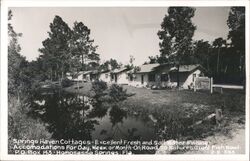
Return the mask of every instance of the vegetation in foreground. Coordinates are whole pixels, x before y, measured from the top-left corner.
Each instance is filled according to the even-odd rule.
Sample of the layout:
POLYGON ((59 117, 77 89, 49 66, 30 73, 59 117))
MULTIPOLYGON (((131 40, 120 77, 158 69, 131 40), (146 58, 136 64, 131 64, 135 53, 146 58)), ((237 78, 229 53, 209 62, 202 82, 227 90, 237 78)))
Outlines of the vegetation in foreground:
MULTIPOLYGON (((14 153, 13 146, 13 139, 24 139, 33 140, 46 139, 50 139, 52 135, 50 132, 48 132, 47 128, 44 123, 40 120, 31 118, 28 114, 30 112, 30 108, 24 101, 18 102, 16 97, 9 97, 9 99, 8 106, 9 104, 8 113, 8 153, 12 154, 14 153)), ((26 144, 22 144, 20 145, 24 145, 26 144)))

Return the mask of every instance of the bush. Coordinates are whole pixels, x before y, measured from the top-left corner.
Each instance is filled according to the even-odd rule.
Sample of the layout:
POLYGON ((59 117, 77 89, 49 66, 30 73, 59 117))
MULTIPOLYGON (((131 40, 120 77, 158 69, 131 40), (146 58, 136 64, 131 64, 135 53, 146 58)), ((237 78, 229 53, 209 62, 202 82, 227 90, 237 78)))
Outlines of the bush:
POLYGON ((191 124, 189 120, 183 117, 184 115, 182 111, 176 110, 177 111, 172 111, 163 115, 159 116, 161 117, 156 117, 158 121, 157 124, 159 131, 158 132, 160 139, 181 139, 185 136, 186 136, 189 131, 188 131, 187 127, 191 124))
POLYGON ((128 96, 127 91, 123 89, 123 87, 116 84, 112 84, 110 87, 110 89, 109 96, 111 97, 111 101, 118 102, 126 100, 128 96))
POLYGON ((106 82, 97 80, 97 81, 92 82, 92 89, 91 89, 95 94, 95 96, 93 97, 98 98, 102 96, 106 95, 104 91, 107 90, 108 87, 106 82))

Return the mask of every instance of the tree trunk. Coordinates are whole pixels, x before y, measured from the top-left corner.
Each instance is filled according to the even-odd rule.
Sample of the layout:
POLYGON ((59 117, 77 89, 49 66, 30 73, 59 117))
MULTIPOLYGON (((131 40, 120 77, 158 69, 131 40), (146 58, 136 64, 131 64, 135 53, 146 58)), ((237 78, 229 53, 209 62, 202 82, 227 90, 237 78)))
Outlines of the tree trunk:
POLYGON ((179 69, 180 65, 178 63, 177 68, 177 85, 178 89, 180 86, 179 73, 179 69))
POLYGON ((220 57, 220 47, 218 50, 217 64, 217 68, 216 72, 218 75, 219 71, 219 63, 220 59, 219 61, 220 57))
POLYGON ((51 76, 50 79, 52 83, 53 75, 53 69, 51 67, 51 76))
POLYGON ((207 63, 207 70, 208 72, 210 67, 209 64, 209 57, 210 49, 208 48, 206 59, 207 63))
POLYGON ((62 64, 61 70, 62 68, 61 73, 61 84, 62 86, 62 82, 64 77, 64 64, 62 64))
POLYGON ((207 58, 207 69, 209 72, 209 58, 207 58))
POLYGON ((20 94, 18 89, 17 92, 17 103, 20 104, 20 94))
POLYGON ((226 74, 228 66, 227 64, 224 71, 224 74, 226 74))
POLYGON ((60 84, 62 85, 62 83, 64 76, 63 72, 62 70, 61 76, 61 80, 60 84))
MULTIPOLYGON (((57 71, 55 69, 55 80, 58 79, 57 75, 57 71)), ((52 79, 52 81, 53 81, 53 80, 52 79)))
POLYGON ((84 67, 84 54, 82 54, 82 70, 85 70, 83 69, 84 67))

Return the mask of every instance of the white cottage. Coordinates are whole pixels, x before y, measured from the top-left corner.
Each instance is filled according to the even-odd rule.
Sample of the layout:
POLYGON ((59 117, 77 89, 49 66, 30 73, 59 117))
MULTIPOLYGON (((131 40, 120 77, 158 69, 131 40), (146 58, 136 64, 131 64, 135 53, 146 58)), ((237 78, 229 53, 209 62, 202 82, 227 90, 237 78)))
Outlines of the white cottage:
POLYGON ((97 75, 99 75, 97 70, 91 70, 89 71, 85 71, 83 74, 83 79, 88 82, 91 81, 99 80, 98 79, 99 76, 97 75))
POLYGON ((145 64, 138 67, 139 70, 129 77, 129 85, 135 86, 138 87, 145 87, 149 85, 150 79, 152 77, 150 77, 153 72, 154 72, 154 68, 159 66, 160 64, 156 63, 158 64, 145 64))
POLYGON ((80 81, 87 82, 95 80, 98 78, 98 72, 95 70, 91 70, 89 71, 83 71, 75 72, 74 74, 70 73, 67 73, 66 75, 69 80, 76 81, 80 81))
POLYGON ((110 70, 105 70, 107 71, 101 71, 99 75, 99 80, 102 81, 106 82, 107 83, 111 83, 112 81, 111 74, 110 70))
POLYGON ((129 80, 127 72, 129 69, 124 67, 125 68, 116 69, 111 72, 111 79, 112 83, 123 84, 128 84, 129 82, 129 80))
POLYGON ((171 88, 177 86, 177 78, 178 74, 179 76, 180 87, 187 89, 191 88, 194 82, 196 77, 203 76, 205 71, 205 70, 202 66, 198 64, 190 65, 180 65, 178 73, 177 68, 170 64, 161 64, 155 63, 157 64, 146 64, 139 67, 139 71, 135 72, 133 75, 133 80, 128 82, 130 85, 140 87, 146 87, 150 88, 155 87, 167 87, 171 88))
POLYGON ((66 73, 67 80, 68 79, 74 81, 83 81, 84 76, 82 75, 84 75, 84 71, 79 71, 81 72, 70 73, 66 73))
MULTIPOLYGON (((192 64, 194 65, 180 65, 179 70, 179 78, 180 86, 185 89, 188 89, 193 87, 195 79, 198 77, 200 77, 204 76, 206 71, 201 65, 197 64, 192 64)), ((169 73, 170 75, 170 81, 176 83, 177 86, 177 76, 178 72, 176 67, 173 68, 172 67, 169 73)))

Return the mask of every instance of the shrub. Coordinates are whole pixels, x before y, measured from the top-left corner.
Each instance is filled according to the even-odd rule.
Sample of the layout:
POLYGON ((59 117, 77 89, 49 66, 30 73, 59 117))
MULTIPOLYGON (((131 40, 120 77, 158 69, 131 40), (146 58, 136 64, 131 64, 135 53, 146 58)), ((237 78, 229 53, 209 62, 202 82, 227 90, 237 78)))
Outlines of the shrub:
POLYGON ((111 97, 111 101, 118 102, 126 100, 128 96, 127 91, 123 89, 123 87, 116 84, 112 84, 110 87, 110 89, 109 96, 111 97))
POLYGON ((163 139, 180 139, 187 134, 187 127, 189 124, 189 122, 184 118, 183 117, 183 113, 180 111, 172 111, 170 112, 165 114, 159 117, 158 116, 158 120, 157 125, 159 129, 158 133, 160 138, 163 139))
POLYGON ((106 91, 108 87, 106 82, 97 80, 97 81, 92 82, 92 89, 91 89, 95 94, 94 98, 95 97, 96 98, 100 97, 107 94, 105 94, 105 89, 106 91))

